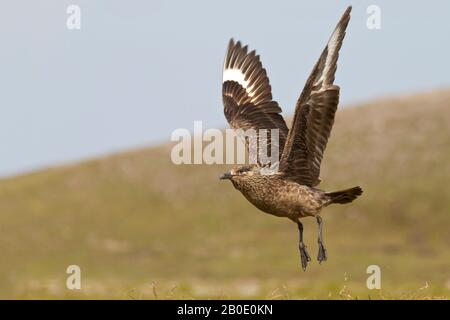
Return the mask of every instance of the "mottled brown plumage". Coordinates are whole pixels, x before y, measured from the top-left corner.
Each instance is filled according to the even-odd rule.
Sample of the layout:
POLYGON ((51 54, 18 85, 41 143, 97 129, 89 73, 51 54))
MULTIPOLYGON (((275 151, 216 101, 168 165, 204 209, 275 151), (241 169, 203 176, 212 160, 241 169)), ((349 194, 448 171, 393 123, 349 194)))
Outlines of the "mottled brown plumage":
POLYGON ((299 244, 302 266, 304 271, 310 258, 303 242, 303 226, 299 219, 309 216, 315 217, 319 225, 319 263, 327 259, 326 251, 323 245, 322 230, 322 220, 319 214, 324 207, 334 203, 349 203, 362 194, 362 188, 356 187, 331 193, 315 188, 320 182, 320 166, 332 127, 339 100, 339 88, 334 82, 339 52, 350 17, 351 6, 344 13, 309 77, 297 102, 292 126, 289 131, 281 114, 281 109, 276 101, 272 100, 271 88, 266 72, 254 50, 248 53, 247 46, 242 47, 241 43, 231 40, 225 57, 223 80, 223 92, 224 114, 233 129, 279 129, 279 142, 271 141, 270 134, 267 138, 268 150, 271 143, 278 143, 280 155, 278 171, 269 170, 258 161, 257 164, 238 167, 223 175, 221 179, 229 179, 232 183, 246 198, 250 202, 262 211, 276 216, 289 218, 298 225, 300 240, 299 244))

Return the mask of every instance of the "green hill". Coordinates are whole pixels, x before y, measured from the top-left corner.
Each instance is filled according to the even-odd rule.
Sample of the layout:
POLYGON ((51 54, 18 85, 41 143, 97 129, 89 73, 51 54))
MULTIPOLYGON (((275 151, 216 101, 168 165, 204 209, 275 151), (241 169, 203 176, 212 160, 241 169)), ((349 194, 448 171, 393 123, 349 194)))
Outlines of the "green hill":
MULTIPOLYGON (((252 206, 229 183, 217 179, 227 166, 188 165, 176 166, 170 162, 170 145, 118 154, 74 165, 49 169, 0 181, 0 298, 222 298, 425 298, 448 297, 450 292, 450 101, 450 89, 404 97, 384 99, 348 108, 340 108, 322 166, 323 189, 332 190, 358 185, 364 187, 364 195, 350 205, 329 207, 323 211, 325 238, 330 260, 320 266, 314 259, 306 273, 301 270, 297 242, 297 228, 291 221, 262 213, 252 206), (66 290, 66 268, 73 264, 81 266, 82 290, 66 290), (366 268, 370 265, 379 265, 382 273, 382 290, 368 290, 366 268)), ((317 255, 317 230, 314 218, 305 221, 306 242, 313 258, 317 255)))

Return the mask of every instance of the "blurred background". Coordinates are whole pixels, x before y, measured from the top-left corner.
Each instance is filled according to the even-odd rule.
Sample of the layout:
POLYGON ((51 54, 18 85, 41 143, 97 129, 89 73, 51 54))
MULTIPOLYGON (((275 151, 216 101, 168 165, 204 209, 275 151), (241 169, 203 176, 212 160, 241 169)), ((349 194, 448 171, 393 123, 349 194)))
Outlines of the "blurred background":
MULTIPOLYGON (((427 4, 417 1, 342 1, 254 1, 240 2, 112 0, 30 1, 3 1, 0 12, 0 148, 0 298, 106 298, 129 299, 195 298, 246 298, 291 299, 448 298, 450 291, 450 164, 450 75, 448 67, 450 24, 446 16, 450 6, 445 0, 427 4), (353 5, 352 17, 340 56, 336 82, 341 88, 341 103, 322 166, 323 190, 333 190, 360 184, 366 193, 351 205, 330 207, 323 212, 329 260, 321 265, 314 261, 304 273, 300 267, 296 227, 292 222, 261 213, 228 183, 217 178, 229 165, 174 165, 170 158, 170 134, 177 128, 193 129, 193 121, 202 120, 205 128, 227 128, 221 100, 221 72, 225 50, 230 37, 243 41, 260 54, 271 81, 273 94, 289 120, 304 83, 346 6, 353 5), (77 264, 81 268, 82 290, 66 289, 66 267, 77 264), (366 286, 368 265, 381 267, 382 290, 369 290, 366 286), (80 29, 67 29, 68 7, 75 4, 80 10, 80 29), (381 29, 370 29, 367 25, 369 5, 378 6, 381 29)), ((317 256, 316 222, 305 219, 306 240, 311 256, 317 256)))

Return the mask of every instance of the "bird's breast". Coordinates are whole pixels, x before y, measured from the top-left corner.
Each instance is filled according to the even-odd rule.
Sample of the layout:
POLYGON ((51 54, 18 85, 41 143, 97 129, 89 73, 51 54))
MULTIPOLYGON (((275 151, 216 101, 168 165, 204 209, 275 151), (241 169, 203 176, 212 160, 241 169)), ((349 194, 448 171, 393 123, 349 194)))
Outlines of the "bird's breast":
POLYGON ((242 181, 233 182, 234 186, 244 195, 246 199, 259 209, 265 212, 276 216, 287 217, 293 219, 304 216, 315 215, 320 205, 317 201, 312 189, 308 187, 299 185, 294 183, 275 178, 267 178, 255 181, 250 179, 242 181))

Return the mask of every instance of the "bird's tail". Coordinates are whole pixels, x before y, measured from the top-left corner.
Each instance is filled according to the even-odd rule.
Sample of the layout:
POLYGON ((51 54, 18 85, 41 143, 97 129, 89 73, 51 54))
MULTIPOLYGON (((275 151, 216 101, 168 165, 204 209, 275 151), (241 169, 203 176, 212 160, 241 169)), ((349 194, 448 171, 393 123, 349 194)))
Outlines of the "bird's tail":
POLYGON ((358 186, 355 187, 339 191, 326 193, 327 194, 325 195, 329 197, 329 201, 328 204, 336 203, 343 204, 352 202, 354 200, 363 193, 363 190, 358 186))

